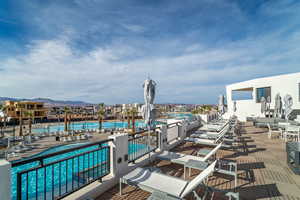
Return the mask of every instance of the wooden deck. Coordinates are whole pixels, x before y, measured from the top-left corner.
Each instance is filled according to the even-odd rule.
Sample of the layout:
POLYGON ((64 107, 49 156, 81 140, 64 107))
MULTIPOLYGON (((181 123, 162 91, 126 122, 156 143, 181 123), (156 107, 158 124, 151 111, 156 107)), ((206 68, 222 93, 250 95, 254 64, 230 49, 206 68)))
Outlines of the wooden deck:
MULTIPOLYGON (((244 140, 241 144, 243 145, 243 152, 240 148, 238 152, 223 150, 218 152, 217 157, 220 158, 230 160, 235 160, 238 164, 238 186, 236 191, 240 193, 240 199, 254 200, 255 199, 275 199, 300 200, 300 176, 294 174, 288 167, 286 163, 285 142, 279 139, 268 139, 266 130, 257 128, 247 124, 242 125, 242 134, 241 138, 244 140)), ((108 199, 119 200, 140 200, 149 198, 150 193, 144 191, 130 186, 123 185, 123 195, 120 197, 118 186, 116 186, 97 198, 97 200, 104 200, 108 199)), ((216 173, 209 178, 209 185, 220 189, 233 190, 234 188, 234 181, 232 177, 228 177, 216 173)), ((162 172, 173 176, 183 177, 183 166, 169 163, 170 162, 161 161, 158 165, 162 172)), ((194 155, 196 151, 204 147, 188 143, 183 145, 179 146, 171 151, 175 151, 194 155)), ((192 170, 191 180, 200 172, 196 170, 192 170)), ((216 196, 212 199, 227 199, 223 196, 216 196)), ((193 199, 191 196, 187 199, 193 199)), ((197 193, 201 192, 201 188, 197 193)))

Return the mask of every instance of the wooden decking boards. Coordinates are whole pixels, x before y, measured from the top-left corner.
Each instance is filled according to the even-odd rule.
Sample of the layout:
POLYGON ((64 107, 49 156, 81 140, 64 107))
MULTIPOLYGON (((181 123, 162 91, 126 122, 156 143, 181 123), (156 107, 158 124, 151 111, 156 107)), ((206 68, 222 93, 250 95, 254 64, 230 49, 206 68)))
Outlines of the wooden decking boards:
MULTIPOLYGON (((216 156, 219 158, 237 161, 238 171, 238 178, 236 191, 240 193, 240 199, 252 200, 257 199, 300 200, 300 176, 294 174, 287 166, 286 162, 285 141, 278 139, 268 139, 266 129, 256 128, 248 124, 243 124, 242 128, 243 148, 245 149, 240 149, 236 152, 229 150, 220 150, 216 156)), ((130 186, 123 185, 123 195, 120 197, 118 187, 117 185, 97 198, 97 200, 104 200, 108 199, 119 200, 140 200, 147 199, 151 194, 147 192, 130 186)), ((216 173, 209 178, 208 185, 215 187, 219 189, 232 190, 234 189, 234 181, 233 177, 216 173)), ((183 166, 164 161, 160 161, 157 166, 165 173, 175 176, 183 178, 183 166)), ((195 145, 189 143, 188 143, 175 147, 172 151, 196 155, 196 152, 205 146, 195 145)), ((191 179, 195 177, 199 172, 198 170, 192 170, 192 175, 191 179)), ((216 195, 214 199, 225 199, 227 198, 216 195)))

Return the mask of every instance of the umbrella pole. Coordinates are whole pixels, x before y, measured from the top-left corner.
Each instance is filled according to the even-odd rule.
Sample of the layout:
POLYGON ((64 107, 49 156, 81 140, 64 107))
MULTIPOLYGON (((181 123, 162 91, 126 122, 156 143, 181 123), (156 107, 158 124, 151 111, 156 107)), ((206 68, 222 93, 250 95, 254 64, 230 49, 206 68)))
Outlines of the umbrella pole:
POLYGON ((150 134, 151 128, 150 130, 150 125, 148 125, 148 149, 149 155, 148 153, 149 157, 149 163, 151 163, 150 156, 150 134))

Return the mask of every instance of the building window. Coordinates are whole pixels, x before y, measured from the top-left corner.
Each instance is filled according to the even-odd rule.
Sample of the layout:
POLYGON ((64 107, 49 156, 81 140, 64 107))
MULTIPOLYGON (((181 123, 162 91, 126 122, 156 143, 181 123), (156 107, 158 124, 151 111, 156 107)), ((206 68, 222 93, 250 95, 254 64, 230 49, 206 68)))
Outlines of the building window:
POLYGON ((271 101, 271 87, 265 87, 263 88, 257 88, 256 91, 256 102, 259 103, 261 102, 261 98, 263 97, 267 100, 269 96, 271 101))

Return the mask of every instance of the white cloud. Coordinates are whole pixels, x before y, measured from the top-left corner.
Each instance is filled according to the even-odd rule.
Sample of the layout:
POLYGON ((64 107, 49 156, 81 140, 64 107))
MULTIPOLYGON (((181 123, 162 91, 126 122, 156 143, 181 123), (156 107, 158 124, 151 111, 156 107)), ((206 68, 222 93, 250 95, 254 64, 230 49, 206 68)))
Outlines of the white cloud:
POLYGON ((204 48, 200 43, 201 49, 192 45, 183 48, 182 55, 151 57, 146 55, 135 59, 126 59, 141 50, 121 44, 115 44, 109 47, 99 47, 84 53, 76 51, 65 36, 55 40, 41 40, 32 42, 28 47, 28 53, 9 58, 0 62, 0 66, 5 69, 1 73, 2 78, 0 88, 2 92, 1 96, 34 97, 49 97, 57 99, 77 99, 95 102, 117 103, 142 101, 142 83, 149 73, 158 83, 158 89, 157 102, 175 102, 208 103, 221 92, 224 91, 224 84, 265 75, 298 70, 298 57, 300 50, 297 46, 300 38, 292 36, 281 40, 277 34, 254 39, 249 39, 229 44, 220 48, 204 48), (185 49, 192 49, 192 51, 185 51, 185 49), (284 59, 284 64, 279 62, 284 59))
POLYGON ((249 20, 247 16, 235 3, 208 1, 195 7, 199 9, 194 10, 194 1, 190 1, 183 7, 180 1, 174 4, 162 5, 165 9, 161 11, 159 6, 153 5, 146 6, 126 4, 126 8, 107 1, 86 0, 68 4, 58 4, 54 2, 43 4, 26 1, 23 11, 16 14, 24 23, 29 30, 37 28, 37 35, 42 32, 44 40, 31 39, 24 52, 12 55, 0 60, 1 92, 0 96, 25 97, 48 97, 56 99, 75 99, 93 102, 120 103, 143 101, 142 82, 149 75, 158 82, 158 89, 157 102, 213 103, 221 92, 224 93, 224 86, 230 83, 268 75, 299 71, 300 40, 299 19, 300 15, 294 12, 288 17, 287 9, 267 4, 261 7, 258 14, 269 17, 261 19, 270 19, 275 16, 285 16, 285 26, 276 29, 272 22, 267 22, 257 20, 257 24, 249 20), (274 28, 270 30, 253 30, 265 25, 274 28), (223 12, 229 10, 233 12, 223 12))

